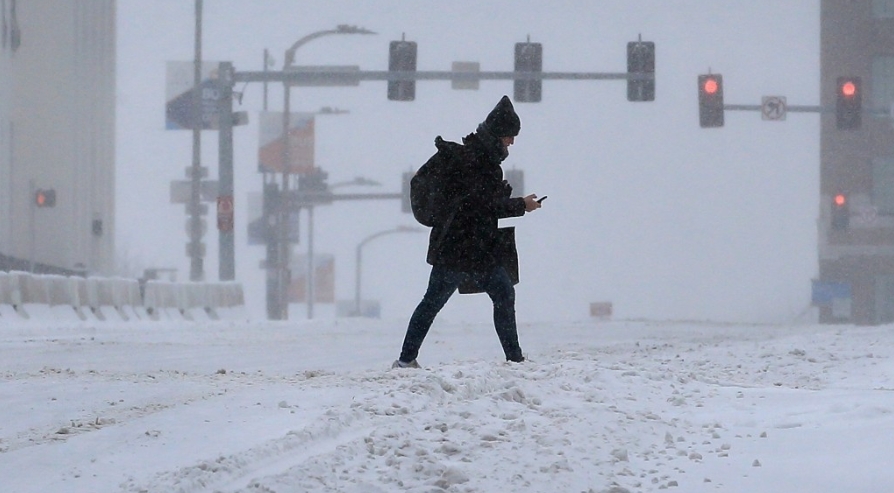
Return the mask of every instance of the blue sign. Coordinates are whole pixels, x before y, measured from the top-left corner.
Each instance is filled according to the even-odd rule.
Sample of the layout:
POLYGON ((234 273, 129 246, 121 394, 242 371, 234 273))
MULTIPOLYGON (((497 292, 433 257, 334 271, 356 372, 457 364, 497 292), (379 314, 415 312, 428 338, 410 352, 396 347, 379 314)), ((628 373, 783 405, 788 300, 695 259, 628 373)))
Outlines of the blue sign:
POLYGON ((851 283, 812 280, 812 305, 823 305, 831 303, 835 299, 850 299, 852 295, 851 283))
MULTIPOLYGON (((196 91, 191 89, 171 100, 166 103, 166 130, 192 129, 195 125, 196 115, 195 101, 196 97, 196 91)), ((205 130, 215 130, 219 128, 218 117, 219 92, 215 81, 209 80, 203 80, 199 88, 199 115, 200 121, 199 128, 205 130)))
POLYGON ((205 130, 219 130, 218 103, 220 96, 220 92, 217 86, 217 73, 220 62, 202 62, 200 72, 201 76, 198 91, 195 90, 195 67, 194 62, 180 62, 168 61, 166 69, 166 105, 165 109, 166 117, 165 122, 167 130, 180 130, 191 129, 198 123, 199 128, 205 130), (199 115, 196 114, 196 97, 198 97, 199 115), (197 115, 200 120, 196 122, 197 115))

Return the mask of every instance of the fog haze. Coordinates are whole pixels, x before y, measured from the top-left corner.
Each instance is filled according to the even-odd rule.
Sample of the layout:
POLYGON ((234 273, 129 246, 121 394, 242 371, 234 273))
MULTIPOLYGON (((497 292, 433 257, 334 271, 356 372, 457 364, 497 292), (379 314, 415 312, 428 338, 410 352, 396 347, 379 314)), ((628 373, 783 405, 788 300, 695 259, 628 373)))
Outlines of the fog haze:
MULTIPOLYGON (((362 70, 386 70, 389 41, 402 39, 418 42, 418 70, 449 70, 453 61, 478 61, 483 71, 512 71, 513 44, 529 38, 544 45, 543 71, 626 72, 626 43, 639 37, 656 43, 656 101, 628 103, 624 81, 544 81, 541 103, 516 103, 523 126, 504 168, 525 171, 525 192, 550 196, 541 210, 505 223, 517 227, 521 282, 516 288, 519 321, 586 318, 591 301, 612 301, 618 318, 705 319, 744 322, 792 321, 809 307, 811 278, 816 277, 819 170, 819 115, 790 113, 784 122, 762 121, 758 112, 727 111, 723 129, 699 129, 695 77, 709 71, 723 74, 726 104, 759 104, 763 95, 785 96, 790 104, 819 105, 819 3, 815 1, 718 1, 680 0, 512 2, 456 0, 451 2, 385 1, 204 1, 203 58, 207 61, 232 61, 237 71, 261 70, 265 47, 281 69, 284 51, 302 36, 341 24, 355 24, 377 32, 375 36, 329 36, 311 42, 297 50, 296 65, 359 65, 362 70)), ((165 62, 193 60, 194 2, 186 0, 118 0, 117 199, 117 248, 131 268, 176 267, 182 280, 188 279, 184 206, 169 203, 169 182, 183 179, 191 160, 191 132, 164 130, 165 62)), ((353 192, 399 192, 402 173, 420 166, 434 151, 434 136, 456 141, 474 129, 503 94, 513 95, 511 81, 483 81, 477 91, 452 90, 448 81, 417 82, 415 102, 387 101, 385 82, 365 82, 349 88, 293 88, 292 111, 315 111, 328 105, 351 113, 316 119, 316 163, 336 182, 362 176, 382 183, 382 187, 349 189, 353 192)), ((429 269, 425 261, 427 234, 396 234, 378 239, 364 248, 363 297, 380 300, 384 318, 407 318, 425 290, 429 269)), ((236 278, 244 284, 249 309, 264 317, 264 247, 247 245, 248 193, 260 191, 262 179, 257 172, 258 113, 264 105, 262 84, 239 85, 244 97, 235 109, 249 112, 250 125, 235 128, 236 278)), ((337 203, 315 209, 315 252, 335 255, 337 299, 353 299, 355 246, 372 233, 415 223, 396 200, 337 203)), ((448 320, 487 320, 491 304, 485 296, 455 296, 440 315, 448 320)), ((205 279, 217 279, 217 237, 212 214, 207 219, 205 279)), ((217 177, 217 132, 203 131, 202 162, 217 177)), ((269 110, 282 110, 282 86, 270 85, 269 110)), ((299 254, 306 252, 306 214, 302 214, 299 254)), ((303 308, 293 304, 291 318, 304 318, 303 308)))

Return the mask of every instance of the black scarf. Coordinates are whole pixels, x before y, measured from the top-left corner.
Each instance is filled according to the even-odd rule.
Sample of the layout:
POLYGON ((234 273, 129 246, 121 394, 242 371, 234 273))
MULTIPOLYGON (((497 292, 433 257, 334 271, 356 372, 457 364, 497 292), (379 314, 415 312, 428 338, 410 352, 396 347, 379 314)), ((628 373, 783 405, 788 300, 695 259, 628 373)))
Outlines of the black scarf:
POLYGON ((494 164, 498 165, 507 158, 509 154, 508 147, 504 146, 500 138, 494 135, 486 125, 482 123, 477 128, 476 132, 467 137, 464 141, 471 137, 475 136, 479 142, 482 149, 487 158, 494 164))

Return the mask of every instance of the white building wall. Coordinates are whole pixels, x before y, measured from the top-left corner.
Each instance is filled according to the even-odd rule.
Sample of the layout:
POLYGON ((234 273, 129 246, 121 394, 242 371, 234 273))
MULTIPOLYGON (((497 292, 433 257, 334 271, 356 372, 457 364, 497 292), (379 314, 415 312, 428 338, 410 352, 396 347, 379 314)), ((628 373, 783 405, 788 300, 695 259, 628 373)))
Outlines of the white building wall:
POLYGON ((0 91, 5 91, 5 103, 0 112, 8 122, 6 134, 11 156, 0 162, 0 185, 8 199, 0 202, 0 253, 59 267, 111 275, 114 267, 114 142, 115 58, 115 0, 18 0, 16 8, 22 43, 16 51, 1 57, 7 69, 0 71, 0 91), (53 188, 56 192, 56 206, 52 208, 34 208, 33 201, 34 188, 53 188))

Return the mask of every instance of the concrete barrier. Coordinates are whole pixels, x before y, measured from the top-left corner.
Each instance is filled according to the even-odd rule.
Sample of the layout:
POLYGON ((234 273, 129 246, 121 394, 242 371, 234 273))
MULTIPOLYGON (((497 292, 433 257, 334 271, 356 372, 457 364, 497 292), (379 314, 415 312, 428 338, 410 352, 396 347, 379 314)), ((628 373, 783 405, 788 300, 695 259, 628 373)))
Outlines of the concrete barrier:
POLYGON ((230 315, 240 316, 244 307, 244 295, 241 283, 233 282, 201 283, 197 282, 181 283, 157 281, 148 281, 142 294, 138 280, 133 279, 92 277, 86 278, 55 275, 37 275, 25 272, 0 272, 0 319, 18 318, 22 319, 67 318, 74 320, 116 321, 147 320, 197 321, 217 319, 219 310, 225 310, 230 315))
POLYGON ((18 288, 18 278, 5 272, 0 272, 0 318, 13 320, 22 318, 17 312, 15 307, 20 304, 20 294, 18 288))
POLYGON ((0 272, 0 305, 14 305, 12 294, 13 290, 13 285, 14 279, 5 272, 0 272))
POLYGON ((65 305, 74 307, 80 305, 76 282, 74 278, 55 275, 48 275, 43 277, 47 286, 48 304, 52 306, 65 305))
POLYGON ((25 274, 20 277, 20 286, 22 294, 22 302, 25 306, 32 304, 49 305, 50 296, 49 295, 47 276, 34 276, 25 274))
POLYGON ((42 277, 46 285, 46 289, 48 297, 48 303, 51 312, 55 318, 61 318, 82 320, 86 320, 86 314, 80 310, 80 304, 79 293, 77 283, 77 278, 58 275, 46 275, 42 277))

